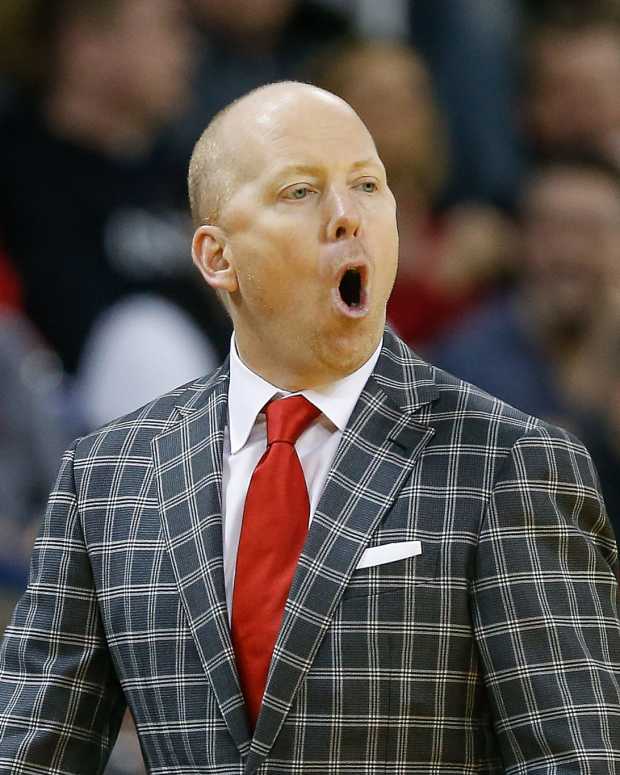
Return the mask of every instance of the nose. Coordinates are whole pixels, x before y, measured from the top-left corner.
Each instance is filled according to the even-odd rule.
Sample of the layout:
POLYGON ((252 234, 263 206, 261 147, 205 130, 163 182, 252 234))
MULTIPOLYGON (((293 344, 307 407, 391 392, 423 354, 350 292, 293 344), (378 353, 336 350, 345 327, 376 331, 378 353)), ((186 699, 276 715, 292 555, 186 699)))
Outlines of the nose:
POLYGON ((326 241, 334 241, 345 240, 357 236, 360 225, 360 215, 358 206, 350 190, 341 190, 331 189, 326 199, 326 241))

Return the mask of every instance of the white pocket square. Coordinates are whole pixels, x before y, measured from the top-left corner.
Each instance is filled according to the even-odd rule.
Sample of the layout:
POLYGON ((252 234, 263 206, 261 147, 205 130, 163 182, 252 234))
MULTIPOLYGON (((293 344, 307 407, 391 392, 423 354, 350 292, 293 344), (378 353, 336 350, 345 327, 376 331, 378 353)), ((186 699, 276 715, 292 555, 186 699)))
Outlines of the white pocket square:
POLYGON ((364 551, 355 569, 361 569, 391 562, 418 555, 422 553, 421 541, 406 541, 404 542, 392 543, 369 548, 364 551))

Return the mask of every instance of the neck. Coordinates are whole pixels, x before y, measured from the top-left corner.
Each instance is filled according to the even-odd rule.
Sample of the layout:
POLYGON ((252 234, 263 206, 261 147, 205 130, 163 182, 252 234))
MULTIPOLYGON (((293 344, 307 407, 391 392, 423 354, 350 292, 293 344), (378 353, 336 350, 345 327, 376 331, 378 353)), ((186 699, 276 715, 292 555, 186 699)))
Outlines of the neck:
POLYGON ((292 357, 288 358, 283 353, 265 352, 254 347, 254 343, 235 329, 235 342, 238 355, 245 366, 271 384, 287 392, 299 392, 303 390, 316 389, 335 382, 353 373, 366 363, 378 346, 382 333, 372 343, 361 342, 359 347, 350 350, 345 357, 331 359, 321 358, 318 353, 312 358, 303 361, 296 357, 301 352, 308 352, 307 343, 302 343, 290 349, 292 357))
POLYGON ((152 143, 150 127, 135 114, 111 104, 93 89, 72 88, 60 86, 50 95, 45 106, 45 115, 50 126, 58 135, 84 146, 93 148, 113 157, 125 156, 129 157, 138 156, 148 151, 152 143))
POLYGON ((319 367, 312 368, 288 367, 284 362, 273 362, 255 355, 252 350, 245 347, 243 341, 236 335, 235 340, 239 357, 246 367, 274 386, 288 392, 298 392, 319 387, 336 381, 346 375, 326 373, 319 367))

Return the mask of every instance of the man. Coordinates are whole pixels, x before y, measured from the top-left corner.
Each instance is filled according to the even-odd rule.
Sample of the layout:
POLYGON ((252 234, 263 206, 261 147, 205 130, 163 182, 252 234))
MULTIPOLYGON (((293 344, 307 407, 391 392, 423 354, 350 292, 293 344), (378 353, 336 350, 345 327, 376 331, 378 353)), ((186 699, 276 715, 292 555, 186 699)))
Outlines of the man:
POLYGON ((259 89, 228 108, 206 131, 195 150, 190 169, 190 193, 197 225, 192 254, 205 279, 222 296, 236 328, 229 361, 209 377, 195 381, 75 443, 65 457, 34 554, 30 585, 6 634, 0 662, 0 771, 90 773, 102 768, 127 701, 133 714, 148 768, 153 773, 424 772, 614 772, 620 762, 620 625, 616 603, 616 549, 587 452, 579 441, 423 363, 384 327, 385 307, 397 266, 395 205, 371 137, 351 107, 333 95, 305 84, 280 83, 259 89))

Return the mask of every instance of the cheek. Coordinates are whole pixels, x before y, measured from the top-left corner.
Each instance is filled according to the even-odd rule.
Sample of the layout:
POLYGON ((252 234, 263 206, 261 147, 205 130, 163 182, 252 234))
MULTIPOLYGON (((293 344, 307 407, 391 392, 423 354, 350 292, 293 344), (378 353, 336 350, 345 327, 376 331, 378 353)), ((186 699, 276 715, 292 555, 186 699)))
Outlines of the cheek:
POLYGON ((256 239, 238 236, 230 242, 231 253, 230 260, 234 267, 238 283, 238 290, 240 297, 245 303, 252 304, 264 298, 268 285, 265 280, 268 270, 268 257, 261 253, 261 247, 256 239))
POLYGON ((237 263, 237 273, 240 296, 246 306, 258 320, 283 315, 289 315, 292 310, 298 312, 308 292, 308 282, 289 257, 278 251, 274 252, 272 243, 255 240, 251 251, 245 250, 243 261, 237 263))
POLYGON ((398 260, 399 242, 395 216, 391 217, 386 217, 379 228, 375 230, 376 237, 372 247, 372 251, 376 264, 378 274, 381 278, 384 284, 391 287, 396 273, 398 260))

